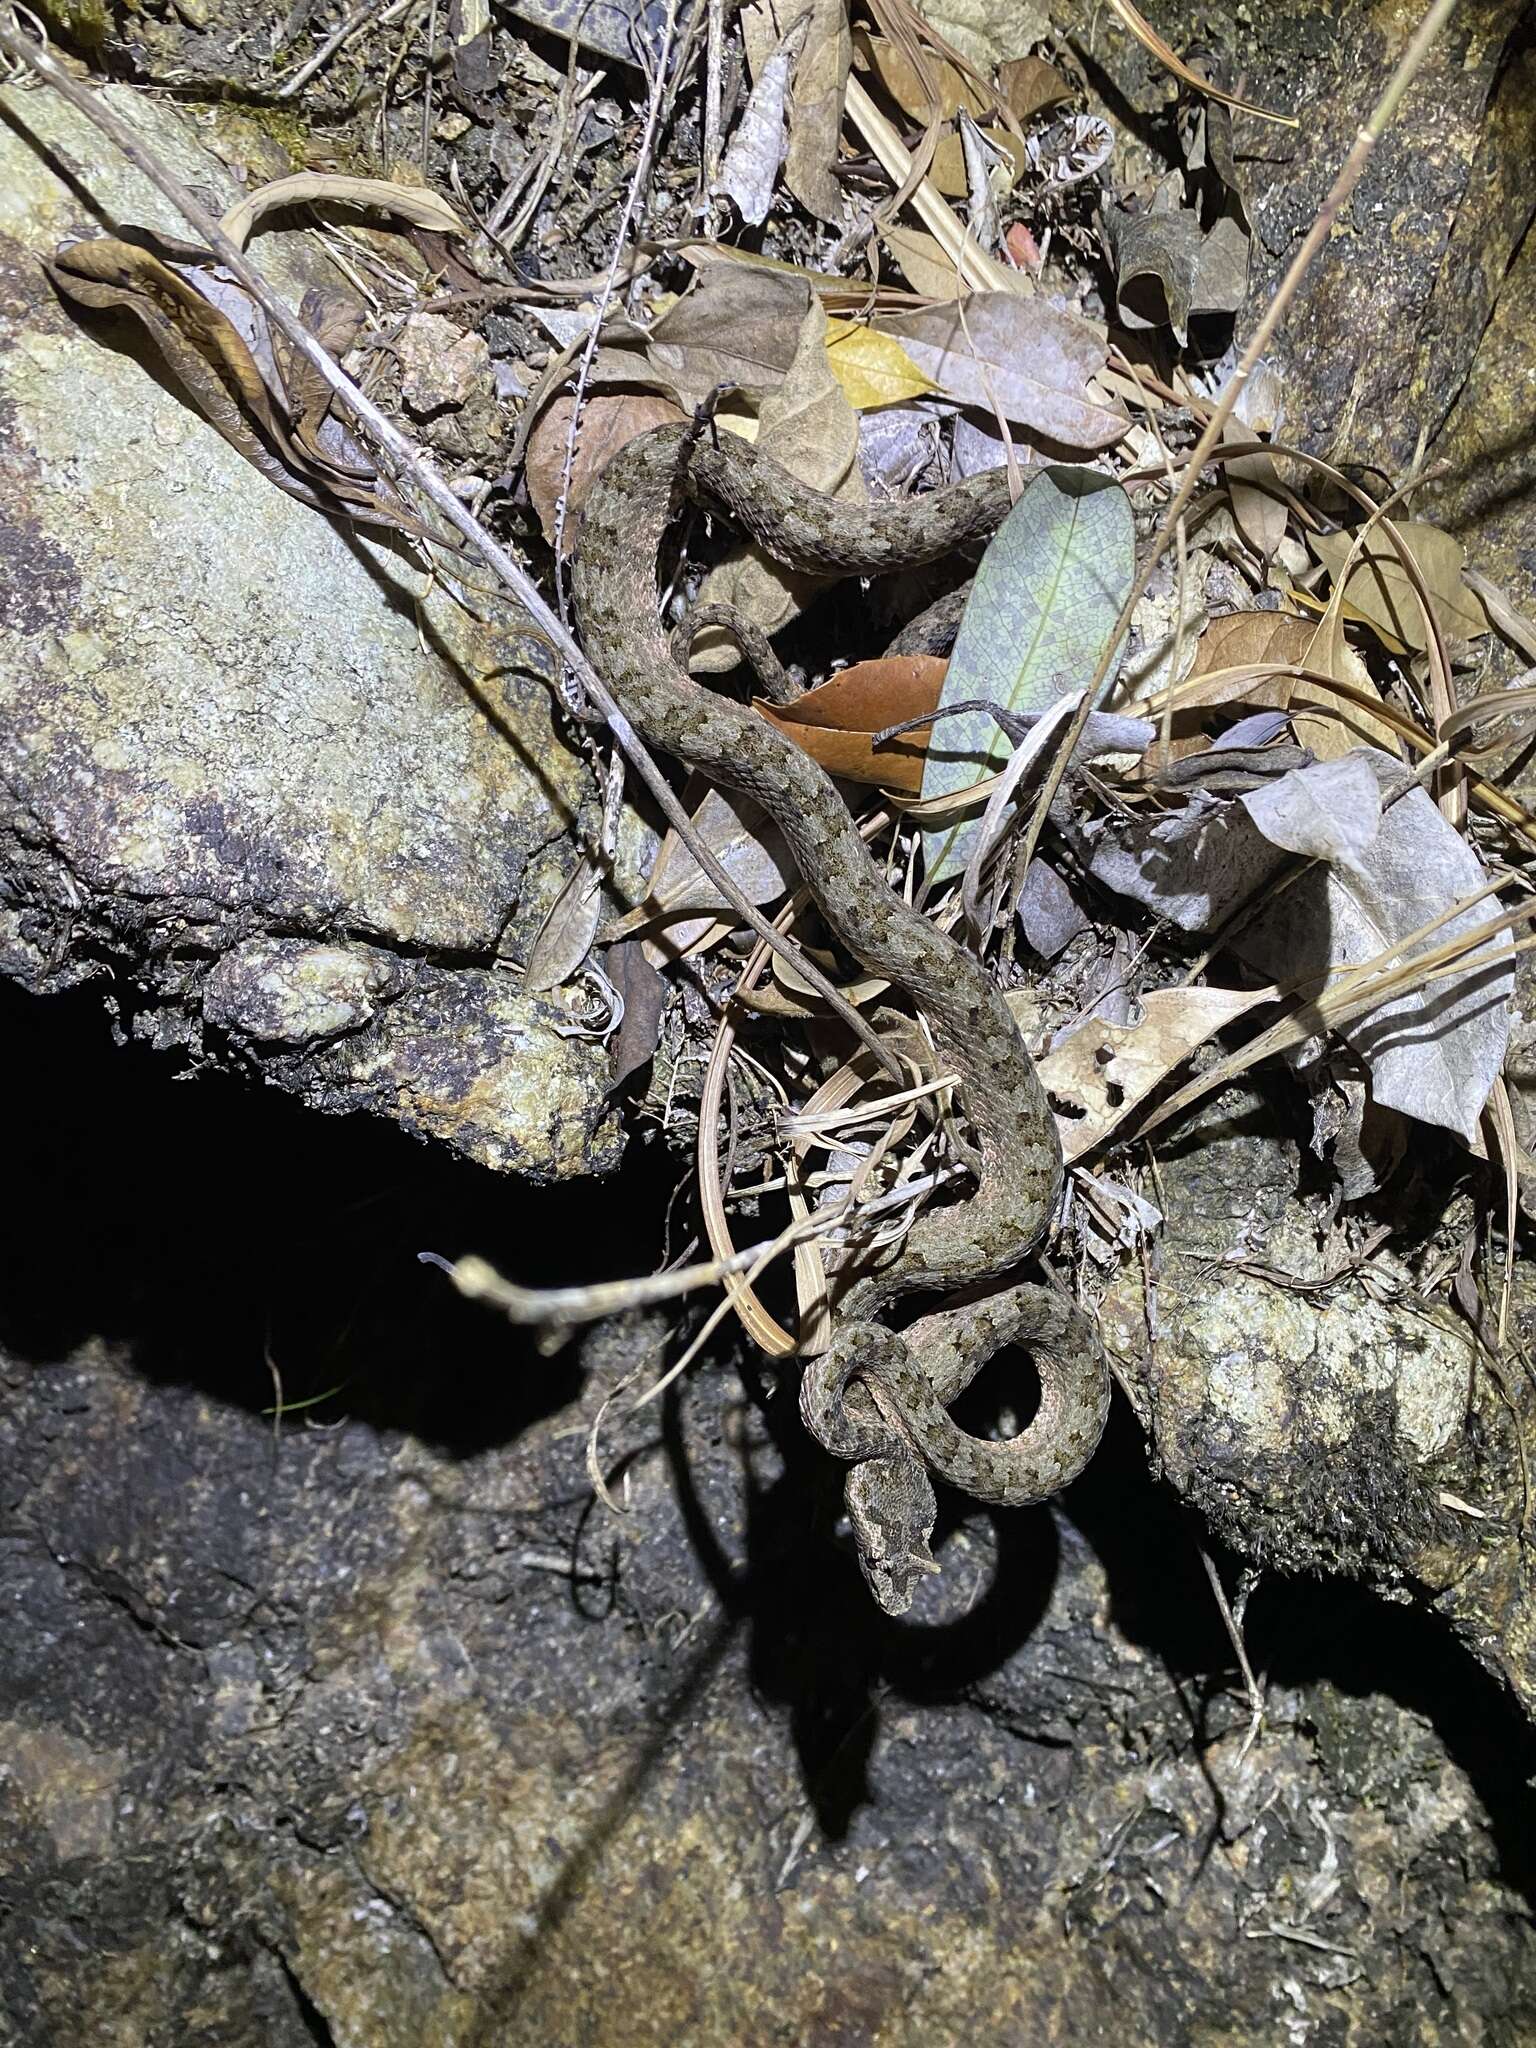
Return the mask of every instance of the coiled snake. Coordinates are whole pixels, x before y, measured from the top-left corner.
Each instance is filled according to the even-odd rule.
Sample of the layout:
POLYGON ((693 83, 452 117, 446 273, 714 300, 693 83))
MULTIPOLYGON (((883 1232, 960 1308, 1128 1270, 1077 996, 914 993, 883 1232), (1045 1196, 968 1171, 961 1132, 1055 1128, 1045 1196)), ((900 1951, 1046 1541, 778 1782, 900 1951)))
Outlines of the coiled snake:
POLYGON ((921 1575, 936 1569, 927 1544, 936 1511, 928 1471, 978 1499, 1008 1506, 1038 1502, 1066 1485, 1092 1457, 1108 1415, 1108 1373, 1089 1319, 1048 1287, 1016 1283, 921 1318, 900 1335, 875 1319, 900 1294, 973 1289, 998 1280, 1030 1253, 1044 1232, 1061 1186, 1061 1151, 1049 1103, 1001 994, 980 961, 895 895, 867 850, 837 789, 812 758, 760 717, 702 688, 673 659, 659 616, 657 557, 681 498, 722 513, 790 569, 869 577, 926 563, 996 528, 1009 507, 1004 472, 994 472, 906 502, 853 506, 818 493, 732 435, 715 446, 694 427, 660 427, 631 440, 607 466, 589 499, 574 570, 574 595, 583 647, 644 739, 709 778, 753 797, 777 823, 831 932, 864 969, 903 988, 926 1015, 939 1052, 960 1077, 981 1160, 970 1198, 920 1215, 893 1264, 856 1280, 840 1298, 831 1349, 805 1368, 800 1401, 807 1428, 832 1454, 852 1463, 844 1492, 865 1576, 882 1608, 905 1613, 921 1575), (963 1433, 946 1411, 999 1347, 1012 1341, 1031 1348, 1042 1394, 1031 1426, 1010 1441, 986 1441, 963 1433))

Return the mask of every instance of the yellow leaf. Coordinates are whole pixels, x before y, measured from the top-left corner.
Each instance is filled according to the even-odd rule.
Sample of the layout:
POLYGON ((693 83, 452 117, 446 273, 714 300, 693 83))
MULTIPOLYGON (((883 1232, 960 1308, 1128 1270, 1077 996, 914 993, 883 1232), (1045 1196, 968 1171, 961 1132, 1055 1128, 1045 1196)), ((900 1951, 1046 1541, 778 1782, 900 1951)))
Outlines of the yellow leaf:
POLYGON ((834 318, 828 322, 826 349, 828 362, 849 403, 857 410, 869 410, 933 392, 937 387, 894 338, 860 323, 834 318))

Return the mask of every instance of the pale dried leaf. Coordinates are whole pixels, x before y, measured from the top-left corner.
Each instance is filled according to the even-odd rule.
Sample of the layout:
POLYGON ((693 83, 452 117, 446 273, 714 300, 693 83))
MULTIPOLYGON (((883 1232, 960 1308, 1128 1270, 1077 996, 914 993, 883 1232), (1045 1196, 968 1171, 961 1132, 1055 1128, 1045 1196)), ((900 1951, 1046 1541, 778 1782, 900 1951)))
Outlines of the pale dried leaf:
POLYGON ((1003 61, 1027 55, 1035 45, 1048 41, 1052 30, 1048 14, 1031 0, 925 0, 918 11, 968 61, 985 76, 991 76, 1003 61))
POLYGON ((786 146, 785 110, 790 81, 810 28, 810 13, 801 13, 784 33, 758 71, 755 84, 722 161, 713 193, 732 199, 746 224, 759 227, 767 218, 780 165, 784 162, 786 146))
MULTIPOLYGON (((575 546, 580 529, 576 516, 596 478, 625 442, 658 425, 682 421, 687 416, 665 399, 641 393, 590 396, 582 408, 563 535, 563 552, 568 555, 575 546)), ((529 439, 524 470, 527 488, 546 539, 553 543, 556 530, 556 513, 565 463, 574 398, 568 395, 556 399, 542 414, 529 439)))
POLYGON ((1381 793, 1377 778, 1359 751, 1341 759, 1291 771, 1271 783, 1238 798, 1254 824, 1271 843, 1285 851, 1310 858, 1358 864, 1376 836, 1381 817, 1381 793))
POLYGON ((897 261, 912 288, 925 297, 940 301, 951 300, 962 294, 964 286, 954 260, 931 235, 920 229, 909 228, 899 223, 879 221, 876 232, 897 261))
MULTIPOLYGON (((1386 535, 1374 534, 1366 541, 1344 579, 1343 605, 1396 645, 1423 652, 1429 643, 1422 608, 1408 575, 1386 535)), ((1429 523, 1408 521, 1396 523, 1397 531, 1423 579, 1443 630, 1450 639, 1471 639, 1489 630, 1480 599, 1461 581, 1465 550, 1454 537, 1429 523)), ((1351 534, 1309 535, 1309 546, 1335 579, 1343 573, 1354 542, 1351 534)))
MULTIPOLYGON (((1360 749, 1356 758, 1368 767, 1384 799, 1378 828, 1347 861, 1314 863, 1234 928, 1229 943, 1256 970, 1280 983, 1320 978, 1366 961, 1477 891, 1487 878, 1478 858, 1398 762, 1375 749, 1360 749)), ((1400 995, 1344 1028, 1341 1033, 1369 1068, 1375 1102, 1475 1139, 1477 1120, 1507 1048, 1512 963, 1458 969, 1425 991, 1400 995)), ((1094 878, 1190 931, 1211 931, 1251 901, 1289 857, 1260 833, 1245 802, 1200 797, 1181 812, 1116 824, 1092 842, 1074 835, 1094 878)), ((1475 927, 1487 913, 1480 907, 1458 913, 1428 943, 1437 944, 1475 927)))
POLYGON ((652 366, 666 377, 686 410, 700 406, 723 384, 763 393, 776 390, 790 367, 812 295, 804 279, 781 271, 720 264, 703 271, 691 289, 651 329, 645 353, 652 366))
POLYGON ((816 219, 835 226, 844 220, 843 192, 834 172, 852 45, 845 0, 805 0, 803 7, 783 8, 768 0, 751 0, 740 16, 753 79, 760 77, 776 45, 803 19, 807 25, 807 39, 794 67, 788 112, 789 135, 783 175, 789 191, 816 219))
POLYGON ((455 209, 430 189, 386 180, 316 172, 301 172, 271 182, 249 193, 222 217, 221 231, 243 249, 257 222, 270 210, 325 201, 394 215, 429 231, 465 236, 470 231, 455 209))
POLYGON ((551 906, 530 951, 524 977, 524 989, 531 994, 545 993, 571 979, 584 963, 595 937, 601 913, 601 876, 589 856, 584 853, 551 906))
MULTIPOLYGON (((1483 887, 1488 877, 1476 855, 1422 788, 1410 787, 1407 771, 1386 755, 1361 749, 1385 796, 1403 792, 1387 805, 1367 849, 1346 865, 1320 865, 1282 892, 1235 935, 1234 944, 1248 962, 1276 978, 1332 972, 1359 964, 1483 887)), ((1424 990, 1400 995, 1343 1028, 1342 1034, 1369 1068, 1375 1102, 1451 1130, 1470 1143, 1507 1049, 1513 968, 1506 945, 1504 964, 1493 964, 1495 949, 1484 948, 1479 966, 1461 968, 1424 990)), ((1486 904, 1451 917, 1429 943, 1435 946, 1474 928, 1488 916, 1486 904)))
POLYGON ((1185 987, 1148 992, 1140 997, 1141 1018, 1132 1025, 1118 1025, 1091 1018, 1058 1044, 1036 1065, 1042 1081, 1053 1098, 1077 1113, 1058 1117, 1065 1157, 1070 1163, 1094 1148, 1201 1044, 1255 1007, 1276 1001, 1278 992, 1272 987, 1247 992, 1201 987, 1185 987))
MULTIPOLYGON (((695 830, 747 900, 759 908, 785 894, 792 865, 781 833, 758 805, 745 796, 711 788, 691 817, 695 830)), ((725 910, 718 886, 704 873, 674 830, 668 830, 658 854, 646 900, 613 927, 609 936, 618 937, 691 909, 708 914, 667 924, 664 934, 651 947, 650 958, 667 963, 698 949, 704 936, 717 928, 717 914, 725 910)))
POLYGON ((988 412, 997 412, 1066 446, 1090 450, 1105 448, 1122 437, 1127 428, 1126 418, 1086 397, 1088 381, 1107 359, 1103 333, 1084 320, 1058 312, 1039 297, 1027 298, 1004 292, 977 292, 951 305, 930 307, 909 315, 881 317, 879 326, 895 337, 944 394, 988 412))

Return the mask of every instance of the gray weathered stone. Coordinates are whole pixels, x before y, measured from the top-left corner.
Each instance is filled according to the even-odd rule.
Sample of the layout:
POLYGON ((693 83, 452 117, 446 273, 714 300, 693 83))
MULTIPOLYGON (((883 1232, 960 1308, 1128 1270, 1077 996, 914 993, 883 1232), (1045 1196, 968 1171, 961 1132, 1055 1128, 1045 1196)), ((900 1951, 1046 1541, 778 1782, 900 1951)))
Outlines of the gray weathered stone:
MULTIPOLYGON (((620 1139, 604 1102, 606 1062, 599 1046, 559 1034, 560 1004, 521 996, 508 968, 536 926, 539 905, 523 902, 525 871, 564 841, 588 780, 554 729, 543 646, 516 627, 480 624, 427 579, 413 550, 330 523, 269 485, 163 382, 134 334, 112 321, 82 323, 59 303, 38 264, 64 239, 136 223, 177 233, 182 225, 81 117, 48 93, 0 93, 0 896, 0 970, 41 991, 110 970, 137 1032, 219 1064, 229 1056, 328 1107, 363 1102, 493 1163, 542 1177, 611 1165, 620 1139), (422 1006, 427 997, 466 1034, 450 1059, 422 1006), (472 1044, 489 1064, 470 1072, 472 1044)), ((168 103, 116 88, 116 104, 182 178, 224 204, 237 189, 168 103)), ((304 237, 260 235, 257 257, 295 304, 305 283, 338 281, 304 237)))

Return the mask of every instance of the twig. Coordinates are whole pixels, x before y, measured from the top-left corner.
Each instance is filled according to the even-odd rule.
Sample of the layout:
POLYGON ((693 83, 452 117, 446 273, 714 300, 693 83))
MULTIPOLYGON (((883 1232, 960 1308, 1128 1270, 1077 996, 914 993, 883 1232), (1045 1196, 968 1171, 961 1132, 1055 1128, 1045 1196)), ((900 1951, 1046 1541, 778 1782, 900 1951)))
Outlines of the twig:
POLYGON ((1071 730, 1065 734, 1043 785, 1024 842, 1024 863, 1027 869, 1077 741, 1158 563, 1173 540, 1202 471, 1220 441, 1240 395, 1296 295, 1311 264, 1329 238, 1380 137, 1393 118, 1404 95, 1456 6, 1456 0, 1433 0, 1367 121, 1359 130, 1350 151, 1303 242, 1269 304, 1185 466, 1181 482, 1160 523, 1152 547, 1137 574, 1087 688, 1071 730))
MULTIPOLYGON (((274 93, 274 98, 281 101, 294 97, 349 39, 385 11, 391 0, 366 0, 366 4, 355 10, 309 59, 304 62, 274 93)), ((12 49, 11 53, 24 61, 30 61, 25 52, 12 49)))
POLYGON ((693 826, 670 783, 566 627, 548 605, 528 575, 435 472, 412 443, 355 384, 188 189, 167 170, 134 129, 28 37, 0 19, 0 49, 27 66, 96 126, 177 210, 295 348, 328 384, 341 406, 397 470, 408 477, 512 593, 602 713, 621 748, 692 855, 739 917, 816 989, 890 1074, 905 1083, 899 1063, 818 966, 749 902, 693 826))
POLYGON ((1205 1548, 1197 1543, 1197 1549, 1208 1578, 1225 1630, 1238 1661, 1250 1710, 1250 1724, 1239 1755, 1239 1765, 1247 1755, 1262 1726, 1265 1710, 1264 1695, 1250 1664, 1240 1623, 1229 1602, 1214 1559, 1205 1548))
POLYGON ((556 506, 553 547, 556 600, 562 622, 568 618, 564 567, 564 547, 567 516, 581 412, 592 367, 625 254, 625 246, 650 174, 677 25, 677 0, 669 0, 634 171, 629 182, 624 208, 616 229, 610 260, 577 371, 556 506))

